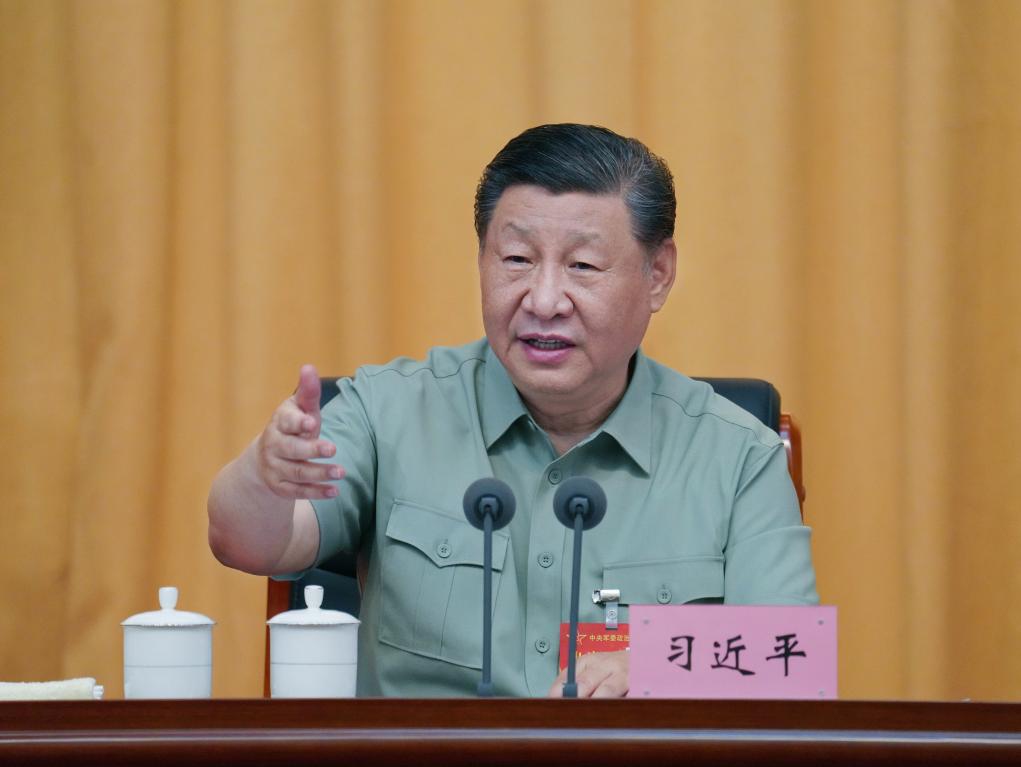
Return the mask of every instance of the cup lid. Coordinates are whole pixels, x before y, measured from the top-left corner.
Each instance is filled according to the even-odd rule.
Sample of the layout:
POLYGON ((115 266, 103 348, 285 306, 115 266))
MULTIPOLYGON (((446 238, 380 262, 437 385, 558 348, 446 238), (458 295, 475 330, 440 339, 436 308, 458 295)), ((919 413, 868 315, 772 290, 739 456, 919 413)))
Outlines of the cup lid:
POLYGON ((266 622, 271 625, 299 625, 318 626, 352 624, 358 624, 359 620, 346 613, 340 611, 321 608, 325 590, 319 585, 307 585, 304 589, 304 599, 307 607, 303 609, 297 609, 277 614, 266 622))
POLYGON ((215 625, 215 621, 204 615, 193 612, 175 610, 178 598, 178 588, 171 586, 159 588, 159 602, 162 609, 136 614, 121 622, 122 626, 178 627, 193 626, 215 625))

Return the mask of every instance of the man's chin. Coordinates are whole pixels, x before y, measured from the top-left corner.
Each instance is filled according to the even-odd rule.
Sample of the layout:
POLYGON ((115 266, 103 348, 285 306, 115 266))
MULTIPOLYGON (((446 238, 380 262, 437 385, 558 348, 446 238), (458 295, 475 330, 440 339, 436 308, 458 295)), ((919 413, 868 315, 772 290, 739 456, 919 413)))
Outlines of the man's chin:
POLYGON ((508 371, 517 390, 526 400, 547 399, 574 398, 578 396, 581 383, 577 376, 565 375, 565 371, 527 371, 520 375, 516 375, 512 372, 508 371))

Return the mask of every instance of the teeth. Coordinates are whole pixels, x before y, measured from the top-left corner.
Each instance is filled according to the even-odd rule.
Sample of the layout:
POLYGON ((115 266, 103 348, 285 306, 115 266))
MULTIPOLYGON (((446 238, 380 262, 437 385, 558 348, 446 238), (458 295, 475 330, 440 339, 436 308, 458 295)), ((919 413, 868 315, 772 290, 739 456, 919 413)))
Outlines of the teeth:
POLYGON ((529 339, 527 342, 535 348, 542 350, 552 350, 565 348, 569 345, 563 341, 549 340, 529 339))

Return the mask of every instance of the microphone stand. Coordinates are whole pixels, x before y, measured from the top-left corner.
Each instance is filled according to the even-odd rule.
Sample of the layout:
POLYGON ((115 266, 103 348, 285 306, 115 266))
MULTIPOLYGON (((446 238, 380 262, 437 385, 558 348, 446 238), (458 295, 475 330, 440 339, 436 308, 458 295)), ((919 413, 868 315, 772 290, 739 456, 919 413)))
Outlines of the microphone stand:
POLYGON ((513 517, 516 504, 513 492, 507 484, 494 478, 483 478, 472 483, 466 491, 463 500, 464 512, 469 523, 483 531, 483 639, 482 678, 478 686, 478 696, 483 697, 493 697, 493 691, 491 662, 492 658, 492 543, 493 531, 507 525, 513 517))
POLYGON ((492 697, 494 692, 491 678, 492 634, 492 616, 491 612, 492 596, 492 547, 493 517, 491 513, 484 513, 483 518, 483 540, 484 556, 483 585, 483 637, 482 680, 478 683, 478 697, 492 697))
MULTIPOLYGON (((581 578, 582 534, 584 522, 584 515, 580 513, 574 516, 574 528, 571 599, 570 608, 570 621, 567 672, 567 678, 563 688, 563 698, 577 698, 576 669, 576 658, 578 623, 580 578, 581 578)), ((587 501, 583 501, 587 507, 587 501)))
POLYGON ((563 698, 577 698, 576 663, 577 638, 582 549, 582 532, 599 524, 605 515, 607 504, 605 494, 599 484, 587 477, 575 477, 564 482, 554 496, 554 512, 560 522, 574 531, 569 636, 566 681, 563 686, 563 698))

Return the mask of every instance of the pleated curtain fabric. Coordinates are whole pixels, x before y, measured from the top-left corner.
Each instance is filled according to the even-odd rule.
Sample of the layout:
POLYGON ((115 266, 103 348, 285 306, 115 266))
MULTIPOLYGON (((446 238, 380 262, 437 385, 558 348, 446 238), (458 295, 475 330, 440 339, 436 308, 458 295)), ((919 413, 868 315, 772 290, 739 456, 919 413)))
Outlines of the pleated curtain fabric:
POLYGON ((0 0, 0 584, 0 677, 10 681, 93 676, 116 698, 122 693, 120 619, 153 606, 158 585, 178 585, 181 607, 215 617, 215 695, 261 694, 265 581, 220 567, 206 546, 205 498, 213 474, 256 435, 308 360, 329 375, 481 336, 472 200, 480 169, 509 138, 535 123, 594 122, 643 139, 672 165, 678 192, 679 282, 644 345, 651 356, 693 375, 759 376, 774 381, 804 429, 807 504, 822 599, 840 609, 841 697, 1017 700, 1021 695, 1021 449, 1021 4, 1010 0, 637 2, 404 0, 352 2, 85 0, 0 0))

